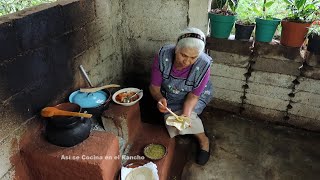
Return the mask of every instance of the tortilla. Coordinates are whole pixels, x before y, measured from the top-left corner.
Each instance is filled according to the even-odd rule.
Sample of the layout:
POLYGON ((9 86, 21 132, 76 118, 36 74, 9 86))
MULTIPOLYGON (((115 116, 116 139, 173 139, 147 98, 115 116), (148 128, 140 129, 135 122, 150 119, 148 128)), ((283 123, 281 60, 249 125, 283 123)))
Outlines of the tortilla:
POLYGON ((155 178, 151 169, 146 167, 142 167, 134 169, 126 176, 125 180, 155 180, 155 178))

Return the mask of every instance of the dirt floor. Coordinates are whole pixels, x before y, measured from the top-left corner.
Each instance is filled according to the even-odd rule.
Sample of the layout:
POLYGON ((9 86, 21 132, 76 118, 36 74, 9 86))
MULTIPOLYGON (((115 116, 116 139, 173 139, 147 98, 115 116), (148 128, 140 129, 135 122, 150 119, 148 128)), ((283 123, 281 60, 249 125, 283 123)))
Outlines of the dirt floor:
MULTIPOLYGON (((248 120, 216 109, 208 109, 201 115, 208 135, 211 140, 211 156, 209 162, 204 166, 200 166, 194 163, 196 144, 192 143, 192 154, 183 169, 181 180, 211 180, 215 179, 220 180, 255 180, 259 179, 276 180, 289 180, 295 179, 312 180, 319 179, 320 175, 320 133, 311 132, 293 128, 274 125, 259 121, 248 120)), ((187 139, 178 139, 178 144, 187 139)))

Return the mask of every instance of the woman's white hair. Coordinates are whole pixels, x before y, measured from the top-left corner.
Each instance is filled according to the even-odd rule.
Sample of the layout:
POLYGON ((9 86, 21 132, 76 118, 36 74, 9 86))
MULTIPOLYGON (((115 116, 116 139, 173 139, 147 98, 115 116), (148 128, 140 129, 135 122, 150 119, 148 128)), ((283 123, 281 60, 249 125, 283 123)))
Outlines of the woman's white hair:
MULTIPOLYGON (((204 51, 205 46, 205 42, 200 39, 191 37, 186 37, 177 41, 176 48, 176 50, 178 50, 182 48, 196 48, 199 52, 199 54, 204 51)), ((205 41, 205 34, 199 29, 191 27, 185 29, 179 34, 178 38, 185 34, 192 33, 194 33, 200 35, 205 41)))

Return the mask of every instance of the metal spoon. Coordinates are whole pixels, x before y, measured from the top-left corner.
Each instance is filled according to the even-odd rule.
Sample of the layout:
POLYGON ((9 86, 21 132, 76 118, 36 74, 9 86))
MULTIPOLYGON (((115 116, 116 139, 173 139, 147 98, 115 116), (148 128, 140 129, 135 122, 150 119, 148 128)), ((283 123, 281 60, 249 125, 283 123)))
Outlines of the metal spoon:
POLYGON ((126 98, 125 96, 124 103, 130 103, 131 102, 131 98, 132 98, 141 92, 143 92, 143 90, 141 90, 137 92, 133 95, 129 97, 127 96, 126 98))

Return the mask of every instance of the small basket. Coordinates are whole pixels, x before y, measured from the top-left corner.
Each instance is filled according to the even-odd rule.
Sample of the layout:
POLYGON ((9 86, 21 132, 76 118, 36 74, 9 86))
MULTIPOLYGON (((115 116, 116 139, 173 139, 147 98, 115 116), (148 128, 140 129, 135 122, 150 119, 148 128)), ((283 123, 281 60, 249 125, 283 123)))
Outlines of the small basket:
POLYGON ((165 146, 161 144, 151 143, 152 144, 148 144, 148 145, 144 147, 143 153, 145 157, 151 160, 159 160, 166 156, 167 154, 167 150, 166 146, 165 146), (161 157, 158 158, 150 157, 147 155, 146 156, 146 151, 153 146, 155 146, 155 145, 163 147, 165 152, 164 153, 161 157))

